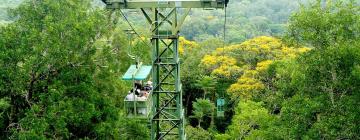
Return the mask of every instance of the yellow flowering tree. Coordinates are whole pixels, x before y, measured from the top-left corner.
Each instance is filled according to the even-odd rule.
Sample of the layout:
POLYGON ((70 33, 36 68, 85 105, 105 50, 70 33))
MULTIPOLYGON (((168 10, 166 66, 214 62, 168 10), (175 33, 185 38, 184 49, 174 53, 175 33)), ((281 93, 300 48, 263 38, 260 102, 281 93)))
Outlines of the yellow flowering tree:
POLYGON ((195 48, 198 48, 199 46, 195 41, 191 41, 187 40, 183 37, 179 37, 179 53, 182 55, 186 53, 186 51, 190 51, 195 48))
POLYGON ((255 38, 244 42, 240 44, 231 45, 224 48, 219 48, 212 54, 215 55, 224 55, 229 56, 234 58, 238 61, 242 62, 246 64, 251 64, 254 68, 258 62, 266 60, 273 60, 285 58, 294 57, 299 54, 305 52, 309 50, 310 49, 305 47, 301 48, 296 48, 287 46, 281 42, 281 40, 273 37, 261 36, 256 38, 255 38))
POLYGON ((236 82, 229 87, 227 91, 233 99, 240 96, 244 98, 251 98, 253 93, 260 92, 265 88, 264 83, 259 79, 262 75, 274 61, 287 58, 293 58, 300 54, 310 50, 309 48, 304 47, 300 48, 290 47, 281 42, 281 40, 273 37, 261 36, 256 38, 246 41, 240 44, 231 45, 221 48, 217 48, 213 53, 209 55, 205 55, 201 61, 201 66, 210 74, 219 77, 234 78, 238 78, 236 82))
POLYGON ((239 97, 239 95, 246 99, 252 97, 251 93, 254 93, 262 91, 265 87, 262 81, 260 81, 258 77, 260 77, 268 68, 273 62, 272 60, 266 60, 258 63, 255 69, 256 70, 245 70, 243 75, 238 79, 236 83, 232 84, 228 90, 227 91, 231 96, 233 99, 239 97))
POLYGON ((262 61, 258 63, 257 64, 256 71, 260 73, 261 73, 265 72, 268 68, 273 62, 272 60, 264 60, 266 61, 262 61))
POLYGON ((234 58, 227 56, 223 56, 209 55, 205 55, 203 59, 201 61, 201 66, 208 72, 212 75, 217 77, 230 78, 236 76, 238 76, 241 71, 241 69, 237 64, 236 58, 235 60, 234 58))

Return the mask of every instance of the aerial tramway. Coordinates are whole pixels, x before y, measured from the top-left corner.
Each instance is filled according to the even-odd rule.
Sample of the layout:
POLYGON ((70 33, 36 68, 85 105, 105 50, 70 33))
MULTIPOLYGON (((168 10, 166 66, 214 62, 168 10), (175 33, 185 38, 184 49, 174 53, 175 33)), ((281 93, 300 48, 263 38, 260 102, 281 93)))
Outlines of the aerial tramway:
MULTIPOLYGON (((122 9, 140 9, 146 20, 151 27, 151 33, 152 65, 150 66, 143 65, 139 62, 135 65, 131 65, 129 69, 123 77, 124 80, 132 80, 136 84, 148 78, 151 71, 152 83, 152 89, 149 96, 146 101, 137 101, 139 100, 129 101, 125 100, 125 105, 128 110, 126 112, 132 112, 132 117, 136 118, 141 117, 149 119, 151 123, 151 140, 172 139, 178 139, 182 140, 186 139, 185 131, 184 127, 185 123, 184 113, 182 101, 182 93, 180 79, 180 62, 178 48, 179 33, 182 25, 191 8, 214 9, 225 9, 229 0, 102 0, 106 5, 107 9, 115 10, 119 10, 126 20, 128 20, 122 11, 122 9)), ((139 36, 134 29, 132 30, 139 36)), ((128 24, 132 27, 130 23, 128 24)))

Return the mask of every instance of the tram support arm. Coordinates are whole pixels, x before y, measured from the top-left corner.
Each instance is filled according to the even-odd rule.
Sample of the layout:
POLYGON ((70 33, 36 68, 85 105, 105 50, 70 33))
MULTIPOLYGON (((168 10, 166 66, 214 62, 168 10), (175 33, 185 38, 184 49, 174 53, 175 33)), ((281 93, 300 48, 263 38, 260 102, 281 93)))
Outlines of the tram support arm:
POLYGON ((105 6, 109 9, 130 9, 151 8, 200 8, 204 8, 204 9, 208 8, 212 8, 221 9, 225 7, 223 6, 227 6, 228 0, 101 0, 107 5, 105 6))

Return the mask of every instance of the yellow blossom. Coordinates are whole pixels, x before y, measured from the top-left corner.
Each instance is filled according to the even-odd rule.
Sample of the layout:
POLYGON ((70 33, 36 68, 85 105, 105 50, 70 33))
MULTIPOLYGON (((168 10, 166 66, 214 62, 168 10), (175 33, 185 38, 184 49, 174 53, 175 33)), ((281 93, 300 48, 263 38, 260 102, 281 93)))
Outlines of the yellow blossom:
POLYGON ((211 74, 219 77, 225 77, 230 78, 234 76, 234 75, 238 75, 240 72, 240 67, 239 67, 235 65, 221 65, 221 66, 213 70, 211 74))
POLYGON ((245 77, 241 77, 237 82, 237 83, 231 85, 227 92, 231 94, 233 98, 238 97, 236 96, 241 96, 244 98, 250 98, 254 92, 257 92, 264 89, 264 85, 258 80, 254 78, 245 77))
POLYGON ((179 52, 180 54, 184 54, 186 51, 190 51, 195 48, 199 47, 199 46, 196 42, 187 40, 183 37, 179 37, 179 52))
POLYGON ((245 41, 240 44, 235 44, 224 47, 219 47, 209 55, 205 55, 201 61, 201 66, 202 66, 213 75, 218 76, 233 77, 243 71, 243 73, 238 80, 227 89, 227 92, 233 97, 242 96, 246 98, 250 98, 254 93, 262 91, 265 88, 264 83, 257 78, 263 74, 274 61, 286 58, 293 58, 297 56, 302 53, 309 51, 311 49, 306 47, 298 48, 290 47, 283 44, 281 40, 273 37, 265 36, 261 36, 245 41))
POLYGON ((260 72, 262 72, 266 70, 267 68, 268 70, 269 65, 270 65, 274 62, 271 60, 264 60, 266 61, 262 61, 258 63, 257 64, 256 70, 260 72))

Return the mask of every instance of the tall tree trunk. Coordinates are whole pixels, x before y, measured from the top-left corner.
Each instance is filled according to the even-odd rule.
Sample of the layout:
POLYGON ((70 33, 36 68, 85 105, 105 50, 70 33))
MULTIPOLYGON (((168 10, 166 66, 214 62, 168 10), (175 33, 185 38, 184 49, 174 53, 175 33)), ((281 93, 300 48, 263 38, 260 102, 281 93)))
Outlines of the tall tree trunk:
POLYGON ((201 128, 201 118, 199 118, 198 123, 198 127, 201 128))
POLYGON ((190 115, 190 113, 188 113, 190 109, 189 110, 190 104, 190 100, 192 93, 190 92, 188 96, 187 94, 186 107, 187 108, 185 113, 188 115, 190 115))
POLYGON ((214 118, 215 110, 213 108, 211 116, 211 118, 210 128, 213 128, 211 129, 215 128, 214 122, 214 118))
POLYGON ((207 98, 206 97, 207 92, 208 91, 204 90, 203 99, 207 98))

